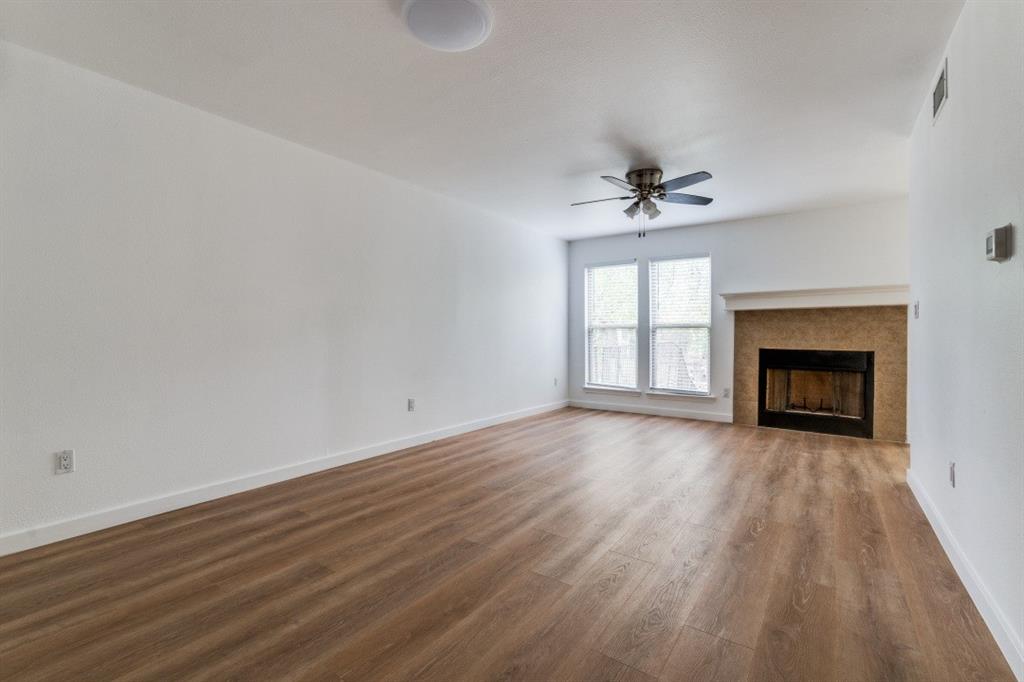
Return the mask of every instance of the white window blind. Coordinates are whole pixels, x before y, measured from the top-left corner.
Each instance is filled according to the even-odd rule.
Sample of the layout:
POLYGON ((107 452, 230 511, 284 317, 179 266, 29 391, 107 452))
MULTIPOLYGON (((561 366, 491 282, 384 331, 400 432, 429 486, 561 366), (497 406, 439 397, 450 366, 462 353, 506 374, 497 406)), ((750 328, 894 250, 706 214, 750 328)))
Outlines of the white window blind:
POLYGON ((710 260, 707 256, 672 260, 653 260, 650 264, 650 383, 651 389, 701 394, 709 394, 710 378, 710 340, 711 304, 710 260))
POLYGON ((637 264, 633 263, 587 267, 585 273, 587 341, 586 356, 586 381, 587 385, 623 388, 637 388, 637 264))

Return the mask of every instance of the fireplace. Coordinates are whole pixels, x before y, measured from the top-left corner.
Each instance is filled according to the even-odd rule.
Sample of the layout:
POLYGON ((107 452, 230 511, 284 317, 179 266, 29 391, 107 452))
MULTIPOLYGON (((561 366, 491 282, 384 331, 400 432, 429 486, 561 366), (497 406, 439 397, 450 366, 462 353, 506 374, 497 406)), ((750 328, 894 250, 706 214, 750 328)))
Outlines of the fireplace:
POLYGON ((759 349, 758 381, 758 425, 868 438, 873 438, 873 409, 874 353, 858 351, 763 349, 759 349))

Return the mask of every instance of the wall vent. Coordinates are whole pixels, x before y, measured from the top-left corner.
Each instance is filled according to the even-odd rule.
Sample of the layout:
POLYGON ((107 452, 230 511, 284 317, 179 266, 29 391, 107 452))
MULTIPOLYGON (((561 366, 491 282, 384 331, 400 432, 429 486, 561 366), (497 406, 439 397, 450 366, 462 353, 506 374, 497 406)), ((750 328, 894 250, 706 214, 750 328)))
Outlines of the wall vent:
POLYGON ((933 91, 933 122, 936 120, 944 105, 948 98, 948 59, 943 62, 943 67, 939 75, 937 82, 933 91))

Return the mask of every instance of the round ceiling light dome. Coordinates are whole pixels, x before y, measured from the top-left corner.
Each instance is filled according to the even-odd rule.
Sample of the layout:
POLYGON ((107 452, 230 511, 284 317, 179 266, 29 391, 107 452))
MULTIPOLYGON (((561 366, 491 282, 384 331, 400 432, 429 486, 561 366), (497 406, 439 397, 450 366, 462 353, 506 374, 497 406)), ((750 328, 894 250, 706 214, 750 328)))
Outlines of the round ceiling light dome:
POLYGON ((419 41, 433 49, 449 52, 462 52, 476 47, 484 42, 490 33, 493 21, 490 9, 483 0, 406 0, 403 6, 403 17, 408 28, 419 41))

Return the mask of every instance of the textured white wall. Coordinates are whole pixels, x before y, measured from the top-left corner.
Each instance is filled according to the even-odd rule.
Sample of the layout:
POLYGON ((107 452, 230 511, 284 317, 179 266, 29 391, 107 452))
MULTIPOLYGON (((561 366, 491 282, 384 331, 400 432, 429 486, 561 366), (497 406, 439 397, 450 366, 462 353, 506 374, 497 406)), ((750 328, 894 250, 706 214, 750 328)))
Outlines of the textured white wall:
POLYGON ((566 399, 566 244, 449 199, 21 48, 0 42, 0 273, 2 277, 0 369, 0 532, 7 534, 327 455, 566 399), (52 452, 76 448, 78 472, 54 476, 52 452), (419 403, 415 413, 405 411, 410 395, 419 403))
MULTIPOLYGON (((732 399, 722 397, 722 390, 733 385, 733 314, 726 312, 720 293, 752 291, 900 284, 907 283, 907 249, 906 200, 898 200, 698 226, 651 231, 643 240, 632 234, 575 241, 569 245, 570 302, 569 357, 571 399, 580 403, 613 404, 729 421, 732 415, 732 399), (585 360, 584 269, 588 264, 635 258, 641 259, 640 282, 646 282, 646 258, 684 255, 710 254, 712 263, 712 352, 711 391, 717 398, 685 398, 639 397, 584 391, 585 360)), ((640 325, 647 324, 647 300, 641 285, 640 325)), ((641 350, 641 366, 646 356, 641 350)))
POLYGON ((1024 250, 1024 41, 1024 2, 967 2, 947 47, 950 99, 933 125, 930 98, 922 108, 911 137, 910 218, 912 296, 920 301, 920 318, 909 320, 909 437, 911 444, 911 482, 933 507, 932 522, 948 535, 945 542, 994 633, 1010 659, 1021 678, 1021 636, 1024 631, 1024 250), (985 232, 1008 222, 1014 223, 1014 256, 1000 264, 984 260, 985 232), (952 488, 948 480, 948 462, 957 462, 957 486, 952 488))

